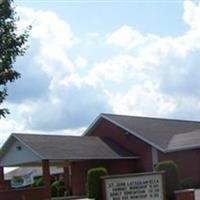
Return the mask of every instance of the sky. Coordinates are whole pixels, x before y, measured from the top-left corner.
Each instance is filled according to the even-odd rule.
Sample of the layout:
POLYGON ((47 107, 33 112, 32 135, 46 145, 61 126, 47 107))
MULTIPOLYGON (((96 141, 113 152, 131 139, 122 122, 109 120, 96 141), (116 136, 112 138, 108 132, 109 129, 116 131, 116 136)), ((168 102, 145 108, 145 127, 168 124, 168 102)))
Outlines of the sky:
POLYGON ((21 73, 21 78, 14 83, 8 85, 8 97, 2 106, 9 107, 11 114, 0 120, 0 145, 12 132, 62 134, 80 135, 100 113, 110 113, 141 116, 196 120, 200 120, 200 11, 200 1, 166 0, 161 1, 155 0, 127 1, 108 0, 90 1, 76 1, 59 0, 55 1, 45 0, 24 1, 15 0, 15 8, 20 19, 18 23, 19 34, 27 25, 32 25, 28 42, 29 47, 25 56, 19 57, 14 65, 15 69, 21 73))

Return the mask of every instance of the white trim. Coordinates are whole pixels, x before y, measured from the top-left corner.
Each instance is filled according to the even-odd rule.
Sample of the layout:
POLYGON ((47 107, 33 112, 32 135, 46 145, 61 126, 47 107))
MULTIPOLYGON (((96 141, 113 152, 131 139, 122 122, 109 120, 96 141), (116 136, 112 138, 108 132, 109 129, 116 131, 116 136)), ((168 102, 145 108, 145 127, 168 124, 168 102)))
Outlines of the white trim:
POLYGON ((103 160, 107 160, 111 159, 116 160, 122 160, 126 159, 130 160, 135 159, 140 159, 140 157, 138 156, 130 156, 128 157, 105 157, 107 158, 103 157, 84 157, 68 158, 67 159, 65 158, 64 160, 62 159, 52 159, 48 160, 51 162, 55 162, 53 161, 58 162, 61 160, 61 161, 63 160, 63 162, 66 160, 70 161, 77 160, 100 160, 98 159, 103 160))
POLYGON ((24 142, 22 142, 24 141, 17 137, 17 134, 14 133, 10 136, 12 136, 20 142, 26 147, 34 154, 37 156, 40 156, 38 157, 42 160, 46 159, 44 157, 39 154, 39 153, 34 150, 28 145, 24 142))
POLYGON ((158 153, 157 149, 156 149, 153 147, 151 147, 152 159, 152 168, 153 170, 156 164, 157 164, 159 160, 158 159, 158 153))
POLYGON ((103 117, 103 114, 99 114, 101 115, 98 115, 95 119, 83 133, 82 136, 87 136, 93 127, 95 127, 96 123, 103 117))
POLYGON ((175 190, 174 193, 176 194, 190 192, 194 192, 196 190, 194 189, 185 189, 181 190, 175 190))
POLYGON ((184 146, 176 148, 172 148, 168 149, 166 147, 165 153, 175 152, 180 151, 187 150, 191 150, 195 149, 200 148, 200 145, 192 145, 188 146, 184 146))

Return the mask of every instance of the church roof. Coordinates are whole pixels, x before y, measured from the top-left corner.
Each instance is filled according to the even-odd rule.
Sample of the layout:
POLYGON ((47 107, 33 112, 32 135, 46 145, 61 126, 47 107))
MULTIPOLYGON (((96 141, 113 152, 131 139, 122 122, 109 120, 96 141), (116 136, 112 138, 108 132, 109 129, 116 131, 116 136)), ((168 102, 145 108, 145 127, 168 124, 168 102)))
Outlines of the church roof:
POLYGON ((25 163, 29 163, 34 164, 34 162, 38 162, 41 160, 49 160, 57 162, 73 161, 84 160, 92 160, 103 159, 101 160, 110 159, 137 159, 138 157, 129 151, 119 146, 112 141, 107 141, 95 136, 75 136, 57 135, 35 134, 19 134, 16 133, 11 135, 7 142, 3 146, 1 150, 0 157, 0 165, 15 165, 25 163))
POLYGON ((192 121, 172 119, 154 118, 146 117, 142 117, 122 115, 106 114, 100 114, 90 127, 85 131, 84 135, 91 135, 92 131, 102 120, 106 120, 119 127, 125 130, 124 132, 127 132, 134 135, 154 147, 164 152, 167 152, 187 149, 196 148, 200 148, 200 122, 196 121, 192 121))

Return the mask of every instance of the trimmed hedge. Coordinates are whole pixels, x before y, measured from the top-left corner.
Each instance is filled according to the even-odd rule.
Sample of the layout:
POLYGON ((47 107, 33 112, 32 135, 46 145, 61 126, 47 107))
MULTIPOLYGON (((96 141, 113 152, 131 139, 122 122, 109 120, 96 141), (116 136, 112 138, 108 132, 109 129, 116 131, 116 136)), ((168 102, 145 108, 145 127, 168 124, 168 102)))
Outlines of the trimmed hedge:
POLYGON ((66 189, 63 181, 59 181, 57 180, 55 181, 51 184, 51 196, 54 197, 60 197, 68 195, 69 191, 68 189, 67 191, 67 187, 66 189))
POLYGON ((180 189, 186 189, 195 188, 199 188, 200 184, 196 181, 192 180, 194 179, 190 177, 186 178, 184 178, 184 179, 180 181, 180 189))
POLYGON ((88 169, 87 176, 87 181, 86 185, 87 197, 90 198, 94 198, 95 200, 99 200, 103 199, 101 197, 101 178, 99 178, 108 174, 106 169, 102 167, 97 167, 99 168, 93 168, 89 170, 88 169))
POLYGON ((178 189, 179 187, 178 169, 178 168, 174 161, 160 161, 155 168, 156 171, 165 171, 166 190, 168 198, 171 199, 173 198, 173 195, 174 191, 178 189))

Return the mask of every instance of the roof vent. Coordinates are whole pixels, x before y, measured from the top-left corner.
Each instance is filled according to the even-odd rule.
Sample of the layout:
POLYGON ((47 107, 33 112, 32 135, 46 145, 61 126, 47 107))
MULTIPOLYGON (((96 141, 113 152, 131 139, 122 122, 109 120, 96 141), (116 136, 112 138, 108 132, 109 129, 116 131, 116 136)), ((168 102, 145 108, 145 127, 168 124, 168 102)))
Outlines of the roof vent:
POLYGON ((16 148, 19 152, 22 148, 21 146, 17 146, 16 148))

